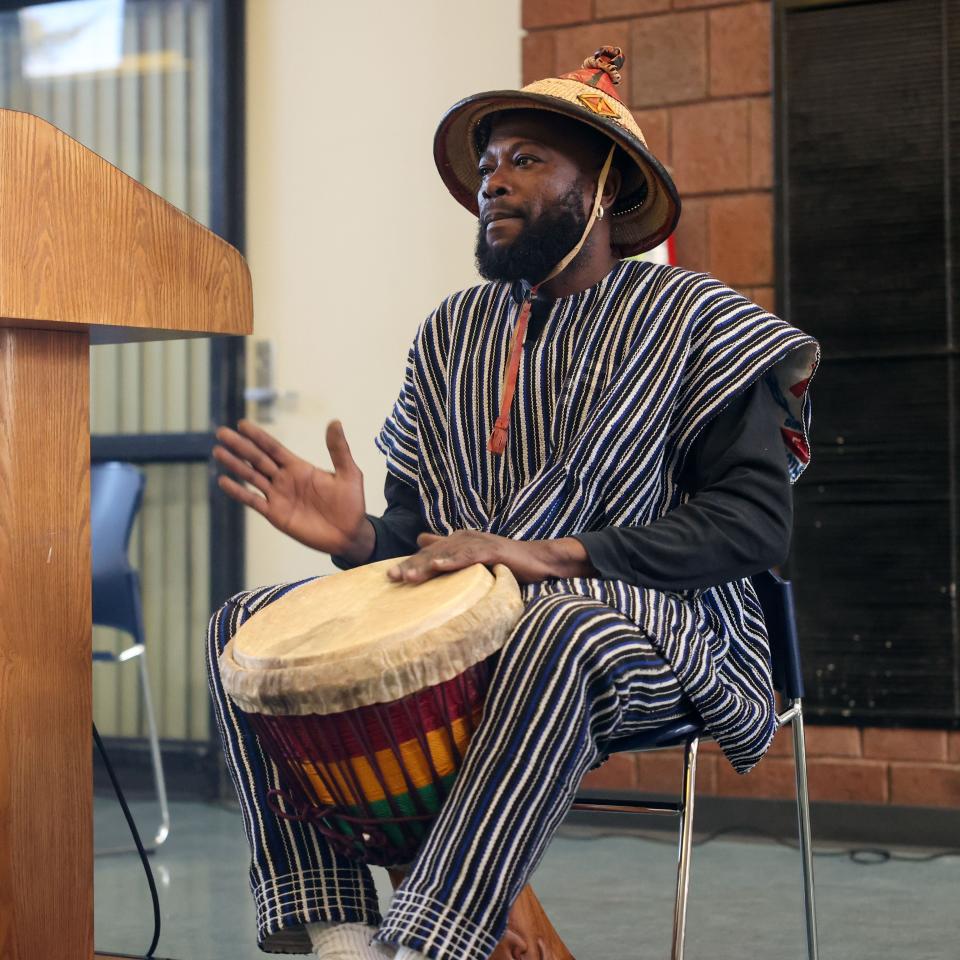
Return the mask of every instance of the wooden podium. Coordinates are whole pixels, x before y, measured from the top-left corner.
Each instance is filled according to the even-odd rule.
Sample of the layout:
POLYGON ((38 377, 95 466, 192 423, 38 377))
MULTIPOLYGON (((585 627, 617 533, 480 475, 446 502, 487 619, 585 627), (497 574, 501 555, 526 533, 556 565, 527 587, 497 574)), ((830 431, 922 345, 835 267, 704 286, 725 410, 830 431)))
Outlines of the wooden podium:
POLYGON ((252 332, 252 300, 249 274, 240 253, 205 228, 48 123, 28 114, 0 109, 0 957, 4 960, 90 960, 93 954, 91 672, 91 586, 89 508, 89 345, 95 343, 252 332))

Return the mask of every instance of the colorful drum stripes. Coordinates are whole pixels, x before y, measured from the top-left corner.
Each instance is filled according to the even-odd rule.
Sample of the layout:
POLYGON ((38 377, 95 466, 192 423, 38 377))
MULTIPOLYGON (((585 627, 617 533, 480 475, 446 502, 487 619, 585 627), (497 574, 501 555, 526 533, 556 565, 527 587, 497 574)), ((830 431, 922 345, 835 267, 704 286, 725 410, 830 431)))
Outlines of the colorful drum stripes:
MULTIPOLYGON (((356 806, 364 799, 372 805, 389 797, 399 798, 411 789, 418 791, 434 786, 437 779, 444 780, 460 768, 466 748, 482 712, 478 710, 470 716, 454 720, 449 729, 433 729, 420 738, 412 738, 396 745, 376 751, 372 758, 361 755, 331 763, 310 759, 301 764, 323 804, 356 806)), ((421 812, 436 812, 435 807, 421 812)), ((416 814, 417 810, 411 808, 407 813, 416 814)), ((397 815, 386 812, 384 816, 397 815)))
MULTIPOLYGON (((275 758, 314 805, 335 807, 336 811, 374 826, 377 822, 395 844, 403 838, 396 825, 385 821, 425 817, 438 811, 451 786, 480 717, 488 679, 487 665, 482 663, 457 677, 391 703, 373 705, 331 715, 283 716, 258 715, 253 718, 275 758)), ((333 816, 328 820, 346 836, 356 836, 358 825, 333 816)), ((426 832, 430 823, 413 821, 407 825, 418 839, 426 832)))

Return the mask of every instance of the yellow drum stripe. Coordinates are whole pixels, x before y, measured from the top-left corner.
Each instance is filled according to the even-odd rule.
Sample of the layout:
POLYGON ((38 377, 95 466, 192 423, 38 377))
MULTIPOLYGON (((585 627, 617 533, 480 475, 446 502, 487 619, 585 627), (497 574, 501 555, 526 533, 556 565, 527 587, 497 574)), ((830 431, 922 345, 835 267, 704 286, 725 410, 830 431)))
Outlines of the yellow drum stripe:
MULTIPOLYGON (((371 802, 383 800, 386 795, 367 756, 356 756, 347 761, 325 764, 307 761, 301 764, 321 803, 334 804, 335 800, 324 783, 325 777, 333 781, 349 804, 355 805, 361 802, 354 789, 354 780, 359 782, 361 796, 371 802), (348 762, 353 771, 349 773, 348 762)), ((417 738, 399 743, 401 762, 415 788, 419 789, 433 782, 431 767, 417 738)), ((458 769, 451 747, 446 729, 435 729, 426 734, 428 750, 438 775, 444 777, 458 769)), ((374 759, 391 796, 407 793, 408 787, 393 749, 383 749, 375 753, 374 759)), ((470 725, 464 717, 452 721, 453 738, 461 757, 482 714, 478 709, 474 714, 470 725)))

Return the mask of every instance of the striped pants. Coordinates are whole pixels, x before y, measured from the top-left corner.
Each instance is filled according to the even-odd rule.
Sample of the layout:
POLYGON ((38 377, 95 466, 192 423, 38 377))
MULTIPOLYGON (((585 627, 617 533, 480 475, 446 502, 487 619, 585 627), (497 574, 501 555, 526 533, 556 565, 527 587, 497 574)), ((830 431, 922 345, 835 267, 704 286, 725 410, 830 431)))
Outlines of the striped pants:
POLYGON ((318 921, 350 921, 379 926, 378 941, 412 948, 435 960, 487 960, 504 933, 509 909, 542 858, 548 842, 569 809, 582 775, 602 760, 607 742, 693 712, 670 668, 631 621, 606 604, 571 592, 563 580, 536 584, 521 619, 499 657, 480 724, 452 792, 385 915, 381 915, 369 867, 340 857, 312 827, 276 818, 265 802, 267 791, 279 785, 275 768, 265 756, 244 717, 223 694, 216 662, 222 648, 245 619, 298 585, 290 584, 239 594, 227 602, 211 620, 208 649, 209 680, 225 756, 238 794, 251 855, 250 879, 258 916, 258 940, 263 950, 280 953, 310 953, 310 945, 303 924, 318 921))

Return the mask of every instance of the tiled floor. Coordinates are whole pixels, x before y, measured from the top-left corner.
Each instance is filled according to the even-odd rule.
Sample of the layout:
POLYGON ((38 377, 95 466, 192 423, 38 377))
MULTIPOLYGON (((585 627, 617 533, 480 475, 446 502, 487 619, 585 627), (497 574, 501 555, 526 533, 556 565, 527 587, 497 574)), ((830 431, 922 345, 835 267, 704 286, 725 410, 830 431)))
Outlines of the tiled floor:
MULTIPOLYGON (((534 887, 577 960, 664 960, 668 957, 675 855, 673 844, 568 827, 556 838, 534 879, 534 887)), ((960 960, 960 858, 952 857, 926 862, 859 866, 843 856, 817 857, 816 868, 822 960, 960 960)), ((246 881, 247 854, 239 813, 225 807, 191 803, 175 803, 171 837, 152 860, 160 892, 163 928, 156 956, 188 960, 252 960, 262 956, 254 942, 253 914, 246 881)), ((688 928, 687 960, 740 960, 757 957, 785 960, 804 960, 799 857, 795 851, 774 843, 720 838, 695 849, 688 928)), ((135 855, 97 857, 95 872, 97 950, 143 954, 152 934, 152 915, 147 886, 135 855)), ((97 844, 101 847, 123 841, 125 826, 112 798, 102 797, 96 803, 97 844)), ((135 803, 134 814, 149 834, 151 807, 135 803)), ((384 904, 390 892, 384 873, 377 870, 384 904)))

